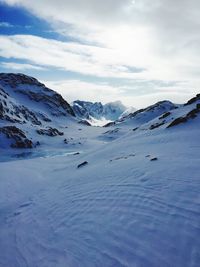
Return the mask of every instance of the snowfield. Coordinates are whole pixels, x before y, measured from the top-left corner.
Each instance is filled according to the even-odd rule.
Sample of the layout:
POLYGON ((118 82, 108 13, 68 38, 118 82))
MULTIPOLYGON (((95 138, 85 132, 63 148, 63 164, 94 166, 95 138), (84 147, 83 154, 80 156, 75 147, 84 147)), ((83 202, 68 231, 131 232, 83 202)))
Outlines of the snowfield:
POLYGON ((183 105, 176 105, 168 101, 162 101, 144 109, 126 114, 120 119, 103 127, 92 127, 77 119, 70 106, 62 97, 30 77, 19 74, 0 74, 0 81, 0 267, 145 267, 200 267, 200 151, 200 94, 183 105))
POLYGON ((178 128, 139 133, 134 135, 129 131, 121 137, 106 144, 99 145, 96 151, 94 144, 82 154, 50 158, 24 160, 0 163, 1 176, 0 201, 1 212, 0 229, 0 266, 4 267, 43 266, 53 267, 104 266, 154 266, 195 267, 199 266, 200 258, 200 179, 199 135, 199 125, 192 120, 190 131, 186 130, 186 125, 180 125, 178 128), (77 170, 77 165, 86 160, 89 164, 77 170))

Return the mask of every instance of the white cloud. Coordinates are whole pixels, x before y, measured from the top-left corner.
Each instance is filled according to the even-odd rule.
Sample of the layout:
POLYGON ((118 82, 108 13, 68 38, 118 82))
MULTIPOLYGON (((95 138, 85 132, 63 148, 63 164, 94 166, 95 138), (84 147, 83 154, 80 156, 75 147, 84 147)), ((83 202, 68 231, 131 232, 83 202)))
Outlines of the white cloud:
MULTIPOLYGON (((181 47, 189 41, 194 41, 198 38, 199 24, 199 14, 200 4, 199 0, 140 0, 90 0, 43 0, 0 0, 3 2, 13 5, 20 5, 24 7, 29 11, 45 19, 54 26, 58 25, 64 29, 68 35, 70 31, 75 31, 77 35, 82 33, 86 34, 84 38, 91 36, 93 41, 94 38, 104 44, 108 42, 112 46, 118 44, 100 38, 101 34, 107 31, 111 34, 112 39, 112 33, 118 32, 118 27, 130 27, 129 33, 134 34, 135 31, 143 32, 145 28, 150 35, 151 40, 154 40, 157 45, 162 51, 169 52, 177 51, 181 47)), ((136 39, 132 45, 139 40, 136 39)))
MULTIPOLYGON (((95 102, 99 101, 103 103, 106 103, 118 100, 121 100, 125 105, 134 107, 138 109, 143 108, 153 103, 163 100, 169 100, 176 103, 184 103, 194 95, 194 90, 183 90, 182 84, 179 85, 176 92, 173 87, 165 87, 161 89, 161 87, 156 87, 157 89, 155 92, 147 94, 142 94, 128 95, 124 93, 127 88, 126 87, 119 87, 101 83, 88 82, 84 82, 79 80, 68 80, 50 81, 46 80, 41 82, 61 94, 67 101, 71 103, 73 101, 78 99, 83 100, 95 102)), ((142 84, 146 84, 148 88, 148 82, 142 84)), ((195 93, 198 93, 197 89, 195 93)), ((132 88, 128 88, 130 90, 132 88)))
POLYGON ((130 106, 132 106, 138 109, 146 107, 159 101, 166 100, 168 100, 177 104, 179 104, 186 103, 189 99, 193 97, 194 95, 193 93, 173 92, 174 91, 168 92, 161 92, 163 91, 155 93, 154 93, 132 97, 123 97, 123 102, 130 106))
MULTIPOLYGON (((143 73, 139 77, 150 79, 181 80, 193 67, 198 68, 200 60, 199 49, 200 44, 199 29, 200 23, 198 11, 200 7, 200 2, 197 0, 157 0, 153 1, 147 0, 108 0, 104 1, 94 0, 56 0, 37 0, 33 1, 29 0, 0 0, 11 5, 20 5, 24 7, 29 11, 47 20, 57 31, 80 38, 83 43, 88 41, 109 48, 108 50, 90 48, 89 54, 93 53, 91 60, 94 64, 89 63, 85 56, 80 54, 79 59, 83 61, 70 66, 73 72, 80 67, 88 73, 91 65, 95 76, 110 76, 118 74, 115 70, 109 67, 102 70, 100 66, 101 63, 114 66, 124 64, 138 67, 148 69, 148 73, 143 73)), ((81 53, 89 48, 83 45, 81 53)), ((72 56, 67 54, 69 63, 72 56)))
POLYGON ((1 64, 0 62, 0 67, 8 69, 19 70, 28 70, 26 69, 35 70, 45 70, 45 68, 44 67, 28 64, 22 63, 6 62, 2 62, 1 64))
POLYGON ((101 77, 133 78, 144 70, 134 66, 129 62, 118 56, 116 51, 110 49, 68 42, 67 43, 43 38, 29 35, 15 35, 13 36, 0 36, 0 56, 7 58, 14 58, 28 60, 38 65, 55 67, 63 69, 67 71, 71 71, 87 75, 91 75, 101 77), (132 67, 132 72, 129 71, 132 67), (123 65, 127 66, 125 69, 123 65))
MULTIPOLYGON (((125 79, 130 83, 130 93, 132 85, 134 98, 119 93, 127 102, 132 101, 137 98, 140 102, 151 101, 158 96, 163 97, 171 96, 176 102, 195 93, 200 85, 199 71, 200 67, 200 56, 199 52, 200 44, 199 29, 200 23, 199 14, 200 4, 199 0, 126 0, 56 0, 33 0, 0 0, 8 4, 22 6, 37 16, 48 21, 55 31, 67 36, 72 36, 79 39, 79 43, 61 42, 33 36, 2 36, 0 42, 0 55, 9 58, 21 58, 41 66, 49 66, 96 77, 112 78, 125 79), (150 81, 174 82, 171 91, 163 86, 156 85, 150 81), (175 84, 176 81, 182 81, 182 84, 175 84), (142 82, 135 83, 136 79, 142 82)), ((122 89, 120 85, 115 91, 122 89)), ((107 87, 108 93, 112 94, 107 87)), ((85 87, 86 83, 81 85, 85 87)))
POLYGON ((16 69, 29 69, 48 68, 48 67, 71 71, 95 77, 107 78, 113 78, 119 80, 119 85, 92 83, 88 83, 79 80, 75 81, 64 81, 52 83, 54 89, 63 88, 61 93, 73 100, 80 99, 84 99, 92 101, 100 101, 107 102, 121 99, 126 104, 138 108, 151 103, 153 99, 159 100, 158 96, 162 99, 171 95, 174 102, 180 102, 180 98, 186 100, 186 96, 190 97, 192 94, 196 93, 199 86, 199 79, 194 74, 194 70, 187 74, 188 67, 176 70, 173 65, 170 69, 161 68, 146 70, 141 69, 131 66, 131 57, 124 58, 119 55, 113 49, 104 48, 88 45, 79 44, 70 42, 67 43, 43 38, 29 35, 15 35, 13 36, 0 36, 0 56, 11 59, 14 58, 27 60, 32 64, 5 63, 2 65, 16 69), (177 82, 177 77, 181 77, 180 70, 185 72, 183 83, 177 82), (64 88, 69 90, 65 92, 64 88), (121 84, 123 79, 124 85, 121 84), (171 80, 166 79, 171 77, 171 80), (185 92, 183 95, 183 88, 185 92), (189 78, 188 82, 186 78, 189 78))
POLYGON ((175 81, 185 79, 183 80, 194 78, 194 72, 190 69, 199 68, 200 64, 197 59, 192 62, 189 59, 185 54, 185 58, 181 58, 179 63, 176 56, 173 57, 173 63, 171 58, 159 58, 155 56, 153 59, 143 56, 140 61, 140 57, 130 53, 129 50, 125 50, 106 48, 70 42, 63 42, 30 35, 13 35, 11 36, 0 36, 0 56, 7 58, 12 58, 28 60, 34 64, 42 66, 48 66, 58 68, 65 70, 98 77, 135 79, 175 81))
POLYGON ((71 102, 78 99, 83 100, 95 102, 97 101, 101 101, 102 103, 106 103, 112 101, 121 99, 123 95, 123 91, 118 87, 111 86, 106 84, 85 82, 78 80, 63 80, 59 81, 44 81, 44 82, 48 87, 53 89, 60 93, 69 102, 71 102))

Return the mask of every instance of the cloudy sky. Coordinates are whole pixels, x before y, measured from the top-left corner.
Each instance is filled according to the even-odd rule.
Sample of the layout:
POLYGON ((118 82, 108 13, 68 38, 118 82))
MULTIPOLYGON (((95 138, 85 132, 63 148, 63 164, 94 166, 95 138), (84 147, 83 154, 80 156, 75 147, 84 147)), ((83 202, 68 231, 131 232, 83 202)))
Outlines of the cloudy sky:
POLYGON ((200 6, 200 0, 88 0, 0 0, 0 72, 21 72, 33 76, 46 83, 49 87, 58 91, 70 102, 76 99, 107 102, 117 100, 121 100, 127 105, 140 108, 159 100, 168 99, 178 103, 184 102, 198 92, 200 85, 200 18, 199 14, 200 6))

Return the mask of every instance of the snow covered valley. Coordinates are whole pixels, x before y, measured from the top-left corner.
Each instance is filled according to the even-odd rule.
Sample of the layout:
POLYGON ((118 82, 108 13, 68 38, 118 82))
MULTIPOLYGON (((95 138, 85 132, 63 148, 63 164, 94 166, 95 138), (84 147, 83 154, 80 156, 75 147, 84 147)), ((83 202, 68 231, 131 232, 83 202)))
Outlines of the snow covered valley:
MULTIPOLYGON (((184 105, 174 105, 167 101, 160 102, 146 109, 130 114, 124 118, 104 127, 91 127, 77 121, 71 117, 56 117, 56 122, 53 126, 53 117, 45 110, 45 116, 49 115, 51 129, 57 128, 63 135, 50 136, 37 134, 38 125, 31 125, 29 120, 23 124, 14 121, 14 125, 21 128, 34 145, 39 139, 40 145, 31 148, 1 147, 0 182, 0 267, 7 267, 109 267, 127 266, 134 267, 198 267, 200 262, 200 149, 199 136, 200 122, 199 109, 200 97, 197 96, 184 105), (33 154, 11 160, 8 155, 12 155, 29 152, 33 154), (4 160, 7 154, 8 161, 4 160)), ((8 126, 10 122, 4 116, 1 122, 1 126, 8 126)), ((42 122, 42 129, 47 129, 46 122, 42 122)), ((5 133, 0 140, 7 140, 5 133)), ((57 132, 51 130, 51 134, 57 132)))

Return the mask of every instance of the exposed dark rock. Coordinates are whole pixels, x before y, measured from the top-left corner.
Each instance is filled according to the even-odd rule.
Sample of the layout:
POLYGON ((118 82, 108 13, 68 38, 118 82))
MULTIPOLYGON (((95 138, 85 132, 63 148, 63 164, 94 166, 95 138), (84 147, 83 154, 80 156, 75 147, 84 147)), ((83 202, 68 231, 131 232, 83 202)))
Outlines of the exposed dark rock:
POLYGON ((2 119, 4 114, 4 110, 3 105, 0 101, 0 119, 2 119))
POLYGON ((35 147, 40 146, 40 142, 38 140, 35 144, 35 147))
POLYGON ((0 99, 0 119, 3 120, 15 123, 23 123, 23 121, 28 121, 35 125, 41 125, 41 123, 38 119, 35 113, 26 107, 22 105, 15 105, 11 100, 7 99, 8 102, 2 99, 0 99), (9 109, 8 107, 9 105, 9 109))
POLYGON ((42 113, 37 113, 38 117, 41 117, 39 118, 46 122, 50 122, 53 121, 44 114, 42 113))
POLYGON ((41 83, 36 79, 32 77, 19 73, 0 73, 0 80, 4 82, 5 85, 8 85, 13 88, 17 87, 19 85, 24 84, 35 85, 41 87, 45 87, 45 85, 41 83))
POLYGON ((59 130, 55 128, 50 127, 45 129, 39 129, 35 131, 40 135, 42 135, 53 136, 51 137, 56 136, 60 136, 64 135, 64 133, 59 131, 59 130))
POLYGON ((196 106, 196 109, 200 109, 200 104, 199 102, 196 106))
POLYGON ((165 123, 165 121, 161 121, 163 122, 152 124, 154 125, 151 125, 149 129, 152 130, 159 127, 165 123))
POLYGON ((135 127, 137 128, 132 129, 132 131, 136 131, 139 127, 135 127))
POLYGON ((151 157, 150 161, 155 161, 159 159, 156 157, 152 158, 151 157))
POLYGON ((185 106, 188 105, 192 104, 197 101, 200 100, 200 94, 197 94, 196 96, 191 99, 186 103, 184 104, 185 106))
POLYGON ((24 106, 16 106, 14 107, 15 111, 15 114, 19 116, 19 118, 21 114, 26 121, 30 121, 32 124, 36 125, 40 125, 42 124, 41 121, 39 121, 37 117, 34 112, 33 112, 24 106))
POLYGON ((104 132, 103 134, 115 134, 115 133, 119 132, 120 128, 115 128, 115 129, 104 132))
POLYGON ((180 117, 178 118, 177 118, 170 123, 167 127, 168 128, 175 126, 181 123, 183 123, 187 121, 187 118, 185 117, 180 117))
POLYGON ((33 144, 31 140, 25 139, 21 141, 16 141, 16 143, 11 145, 12 148, 32 148, 33 146, 33 144))
POLYGON ((197 117, 197 115, 200 111, 198 108, 194 108, 196 109, 191 110, 186 116, 187 119, 192 118, 192 119, 196 117, 197 117))
POLYGON ((197 104, 195 109, 192 110, 183 117, 181 117, 177 118, 170 123, 167 127, 168 128, 175 126, 179 124, 187 122, 189 119, 193 119, 198 116, 197 115, 199 112, 200 114, 200 104, 197 104))
MULTIPOLYGON (((130 118, 133 118, 138 114, 143 112, 147 109, 140 109, 136 111, 132 113, 131 113, 128 115, 122 118, 122 122, 124 119, 130 118)), ((120 121, 120 120, 119 119, 119 121, 120 121)))
POLYGON ((82 124, 87 126, 91 126, 91 124, 86 120, 82 120, 77 123, 82 124))
POLYGON ((117 123, 113 122, 110 122, 106 124, 102 127, 110 127, 115 125, 117 123))
POLYGON ((88 163, 89 162, 85 161, 81 163, 76 167, 79 168, 80 168, 88 164, 88 163))
POLYGON ((20 93, 27 96, 30 100, 37 102, 41 102, 49 108, 51 112, 51 115, 56 116, 65 116, 68 114, 75 116, 74 112, 68 103, 64 100, 62 96, 49 89, 52 93, 53 94, 48 95, 41 91, 42 92, 38 93, 28 90, 27 91, 20 89, 16 89, 15 92, 20 93))
POLYGON ((0 95, 4 97, 6 100, 9 95, 8 93, 4 91, 4 89, 0 87, 0 95))
POLYGON ((60 94, 56 93, 53 95, 53 98, 56 99, 54 100, 58 102, 58 106, 62 107, 67 113, 73 116, 75 116, 75 114, 73 110, 66 100, 64 100, 64 99, 60 94))
POLYGON ((67 144, 71 143, 71 145, 74 139, 72 138, 67 138, 69 139, 65 138, 64 141, 65 144, 67 144))
POLYGON ((117 157, 116 158, 109 160, 111 162, 120 160, 124 160, 125 158, 125 160, 130 158, 131 157, 135 157, 135 154, 128 154, 130 155, 117 157))
POLYGON ((65 137, 64 142, 66 144, 70 143, 69 142, 65 137))
POLYGON ((18 123, 22 124, 26 122, 22 122, 21 120, 15 119, 9 116, 9 115, 5 115, 1 118, 0 119, 8 121, 14 123, 18 123))
POLYGON ((161 117, 160 115, 159 119, 163 119, 167 117, 171 114, 171 112, 168 112, 164 113, 161 117))
POLYGON ((13 148, 32 148, 33 146, 33 145, 32 141, 27 138, 24 132, 20 129, 14 126, 5 126, 0 128, 0 134, 2 134, 6 136, 11 142, 10 146, 13 148))

